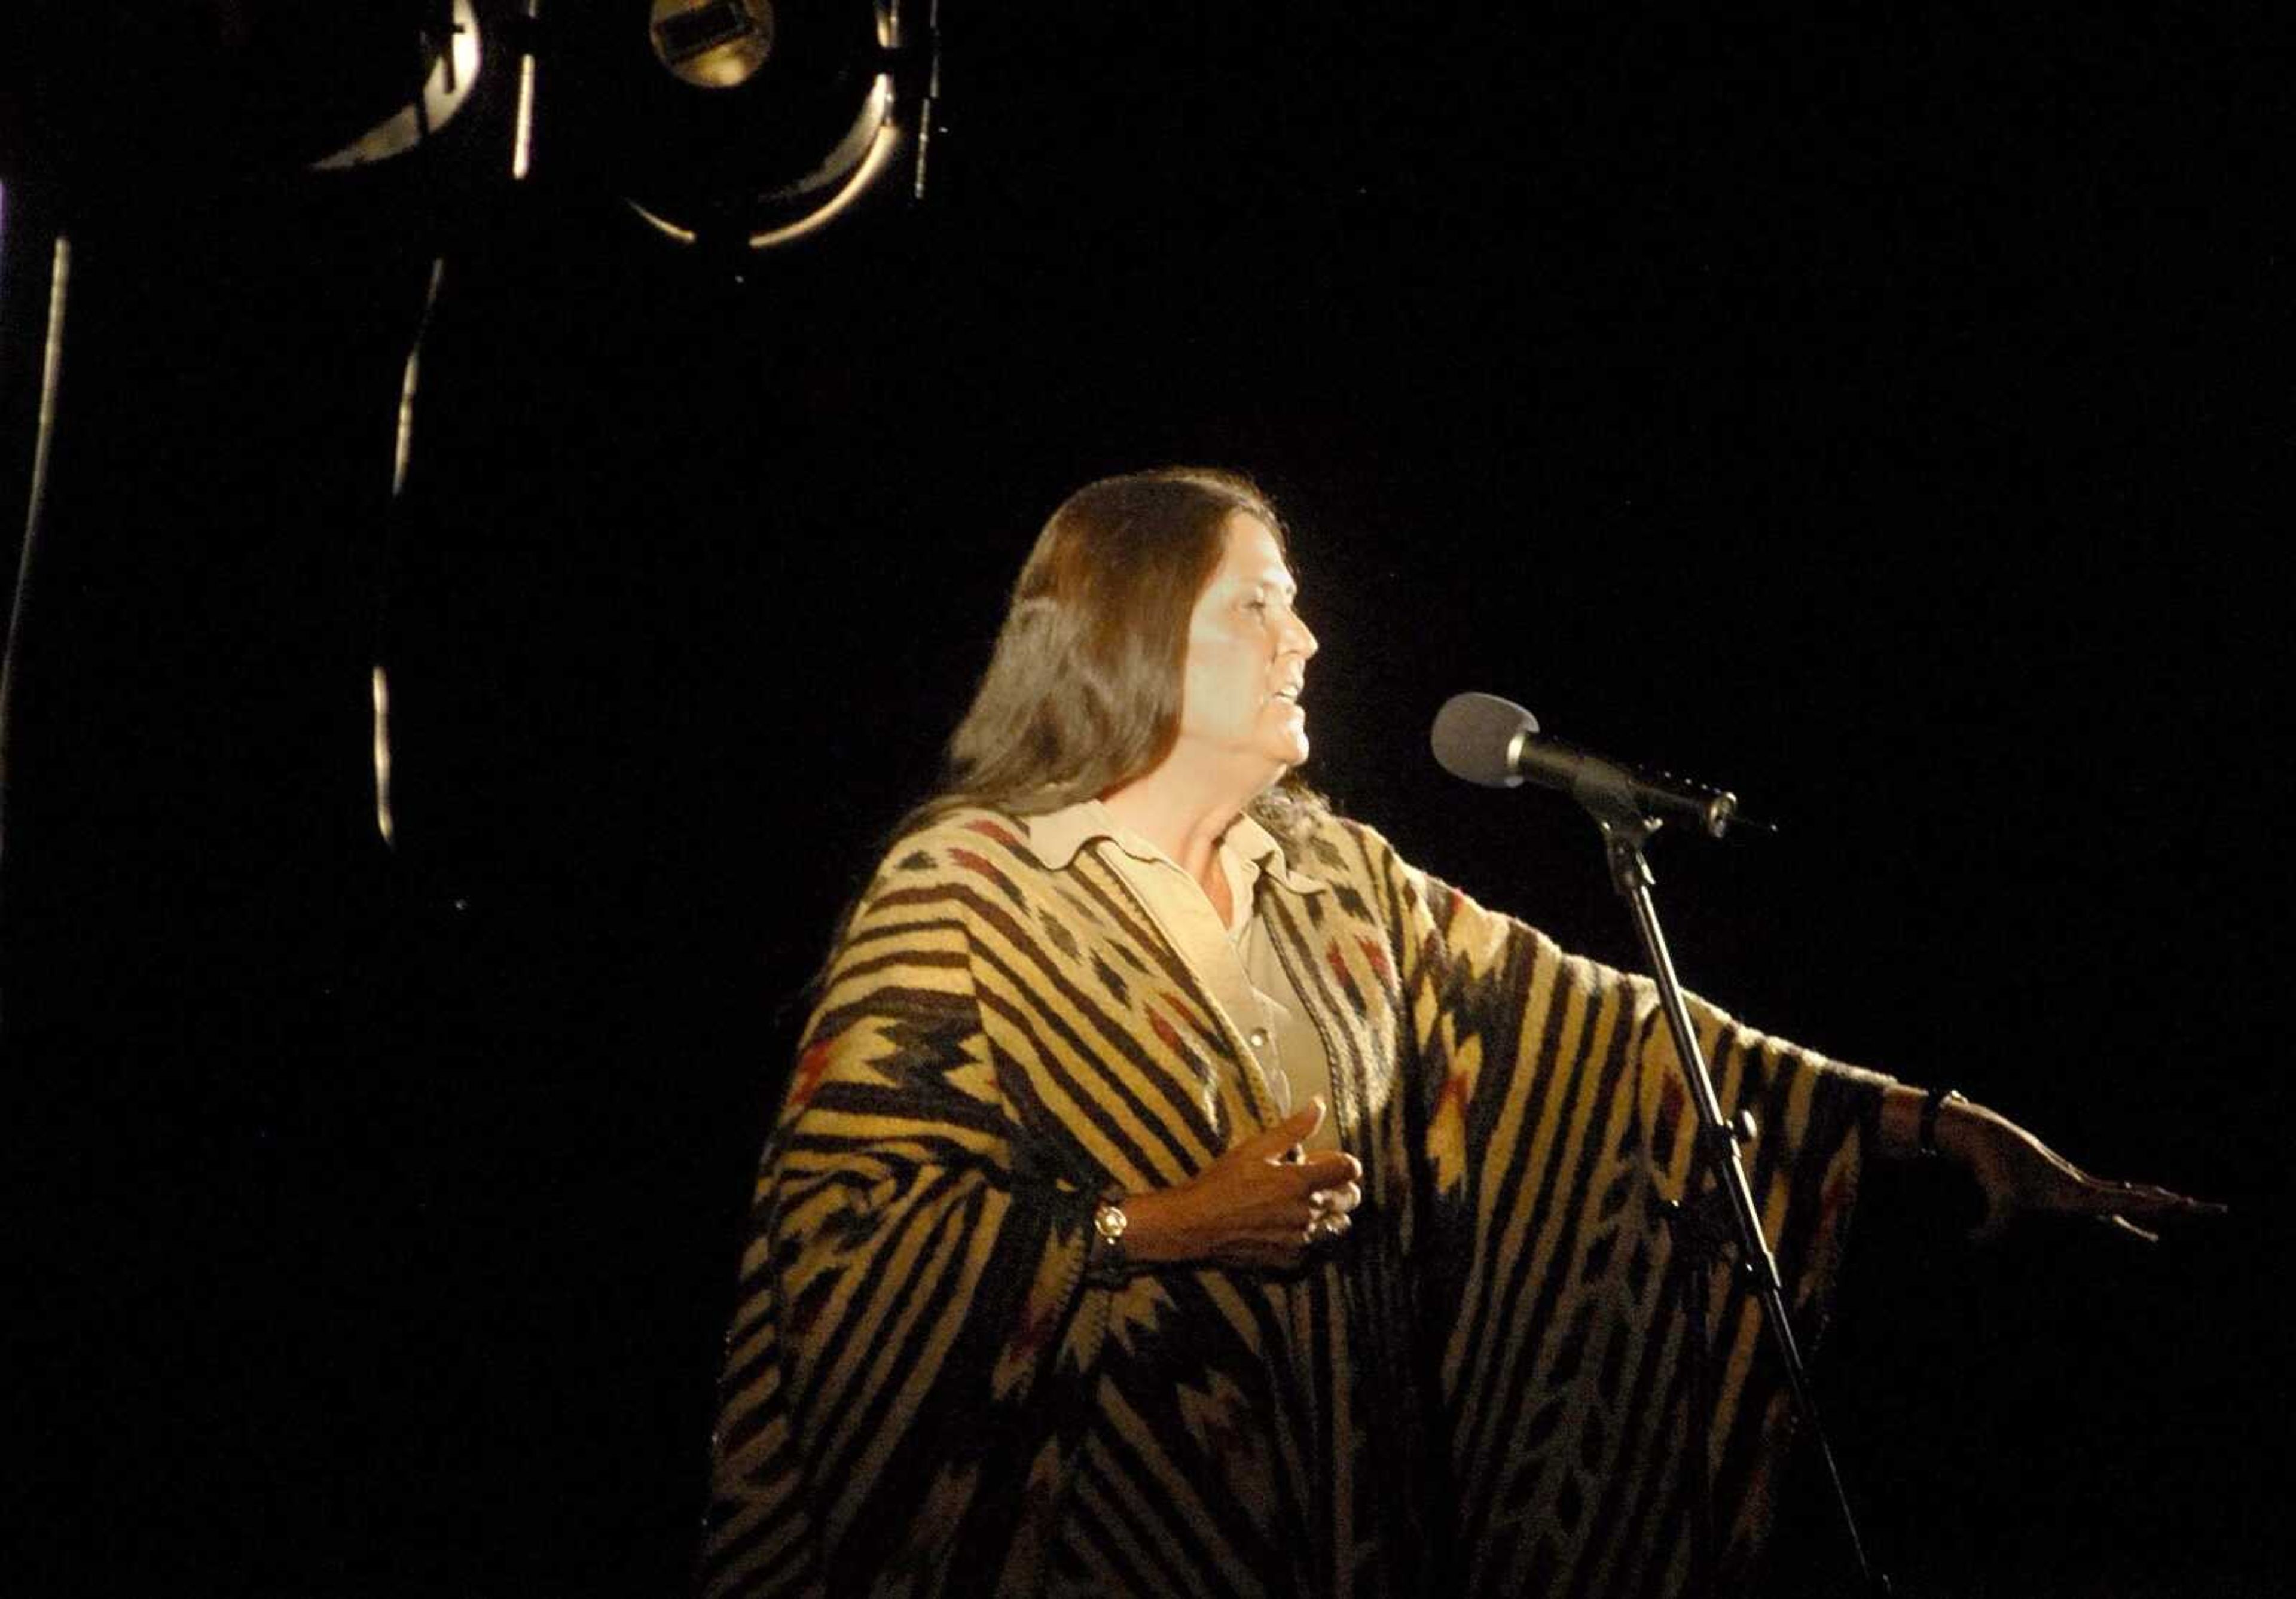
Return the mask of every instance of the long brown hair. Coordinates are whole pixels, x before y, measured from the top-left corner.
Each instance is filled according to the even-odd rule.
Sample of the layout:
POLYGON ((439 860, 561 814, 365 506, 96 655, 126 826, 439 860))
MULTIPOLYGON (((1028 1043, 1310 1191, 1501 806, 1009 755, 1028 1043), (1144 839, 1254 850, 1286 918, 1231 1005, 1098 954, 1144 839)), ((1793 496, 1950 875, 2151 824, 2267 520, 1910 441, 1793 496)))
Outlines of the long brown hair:
MULTIPOLYGON (((891 830, 894 840, 956 808, 980 806, 1022 816, 1040 815, 1105 792, 1156 767, 1172 750, 1179 731, 1187 641, 1193 607, 1223 559, 1229 519, 1241 512, 1265 523, 1289 558, 1288 531, 1268 498, 1248 477, 1221 469, 1175 466, 1106 478, 1078 489, 1056 509, 1041 531, 1014 585, 1009 607, 970 709, 948 741, 942 784, 891 830)), ((1296 851, 1326 808, 1322 798, 1289 773, 1248 808, 1255 818, 1296 851)), ((840 920, 832 954, 858 902, 840 920)))
MULTIPOLYGON (((1178 739, 1189 625, 1195 603, 1222 562, 1231 518, 1241 512, 1266 524, 1288 558, 1289 533, 1268 497, 1247 476, 1220 469, 1176 465, 1099 480, 1073 493, 1048 519, 1016 581, 1007 612, 972 703, 947 742, 946 782, 909 819, 908 826, 959 806, 982 805, 1019 816, 1039 815, 1108 791, 1162 762, 1178 739)), ((1289 775, 1251 808, 1259 819, 1290 841, 1317 806, 1311 793, 1289 775)))
MULTIPOLYGON (((1265 493, 1242 474, 1208 467, 1166 467, 1099 480, 1073 493, 1048 519, 1024 565, 971 708, 947 742, 943 783, 890 830, 887 846, 950 811, 976 805, 1027 817, 1098 796, 1156 767, 1176 744, 1180 723, 1187 640, 1194 603, 1221 563, 1230 517, 1241 512, 1264 522, 1289 559, 1288 532, 1265 493)), ((1328 808, 1324 800, 1290 773, 1252 801, 1248 812, 1296 853, 1328 808)), ((865 885, 840 913, 824 961, 803 992, 817 1001, 865 893, 865 885)))
POLYGON ((947 745, 947 783, 933 806, 977 802, 1019 815, 1038 814, 1099 794, 1158 765, 1177 739, 1186 643, 1193 604, 1222 560, 1229 519, 1239 512, 1262 520, 1283 541, 1282 526, 1263 494, 1240 475, 1177 467, 1102 480, 1076 491, 1048 519, 1016 581, 1006 615, 972 703, 947 745))

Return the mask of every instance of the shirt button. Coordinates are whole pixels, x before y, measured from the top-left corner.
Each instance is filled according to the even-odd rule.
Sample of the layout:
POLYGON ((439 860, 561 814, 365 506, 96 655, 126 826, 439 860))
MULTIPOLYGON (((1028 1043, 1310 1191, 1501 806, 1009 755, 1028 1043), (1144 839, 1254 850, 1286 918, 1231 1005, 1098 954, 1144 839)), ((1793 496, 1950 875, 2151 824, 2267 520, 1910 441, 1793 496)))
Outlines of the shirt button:
POLYGON ((1265 1048, 1268 1042, 1269 1036, 1266 1029, 1256 1029, 1249 1035, 1249 1042, 1254 1049, 1265 1048))

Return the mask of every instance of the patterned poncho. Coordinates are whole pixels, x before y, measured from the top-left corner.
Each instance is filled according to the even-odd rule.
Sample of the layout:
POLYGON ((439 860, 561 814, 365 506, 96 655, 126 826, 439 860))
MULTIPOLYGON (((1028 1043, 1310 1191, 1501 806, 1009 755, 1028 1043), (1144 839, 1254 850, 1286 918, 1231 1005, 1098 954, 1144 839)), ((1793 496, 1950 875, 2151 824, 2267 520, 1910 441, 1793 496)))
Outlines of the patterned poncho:
MULTIPOLYGON (((723 1380, 702 1583, 709 1595, 976 1593, 1089 1595, 1670 1595, 1687 1575, 1683 1341, 1655 1201, 1684 1190, 1695 1128, 1652 987, 1579 957, 1409 866, 1370 829, 1325 818, 1297 863, 1330 890, 1305 895, 1263 878, 1257 906, 1331 1059, 1341 1140, 1363 1161, 1365 1200, 1344 1246, 1295 1275, 1167 1267, 1103 1285, 1085 1272, 1098 1196, 1181 1183, 1277 1116, 1250 1054, 1111 869, 1089 850, 1051 870, 1013 818, 977 809, 947 816, 895 846, 867 890, 832 966, 762 1167, 723 1380)), ((1806 1341, 1822 1311, 1882 1083, 1693 1006, 1726 1109, 1756 1111, 1749 1174, 1806 1341)), ((1761 1538, 1786 1404, 1757 1314, 1733 1274, 1714 1274, 1713 1450, 1729 1570, 1741 1573, 1761 1538)))

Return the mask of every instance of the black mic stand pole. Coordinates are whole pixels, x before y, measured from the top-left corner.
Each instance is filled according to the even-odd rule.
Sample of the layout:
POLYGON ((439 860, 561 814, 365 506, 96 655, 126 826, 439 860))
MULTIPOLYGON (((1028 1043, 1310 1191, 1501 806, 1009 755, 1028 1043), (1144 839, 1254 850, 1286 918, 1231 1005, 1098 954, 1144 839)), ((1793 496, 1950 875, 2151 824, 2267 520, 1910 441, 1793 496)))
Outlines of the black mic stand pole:
POLYGON ((1713 1263, 1734 1244, 1737 1264, 1756 1292, 1791 1388, 1798 1414, 1824 1467, 1857 1570, 1867 1591, 1886 1596, 1890 1584, 1870 1566, 1842 1480, 1823 1430, 1788 1313, 1776 1261, 1764 1237, 1739 1147, 1741 1133, 1726 1122, 1659 922, 1644 845, 1662 824, 1641 815, 1629 798, 1595 788, 1573 794, 1595 819, 1604 838, 1613 887, 1628 903, 1653 976, 1698 1119, 1693 1160, 1683 1202, 1666 1201, 1661 1208, 1674 1231, 1674 1266, 1689 1339, 1686 1448, 1693 1514, 1692 1591, 1709 1597, 1718 1593, 1720 1551, 1714 1512, 1710 1430, 1710 1387, 1706 1306, 1713 1263), (1711 1173, 1711 1186, 1702 1185, 1702 1173, 1711 1173))

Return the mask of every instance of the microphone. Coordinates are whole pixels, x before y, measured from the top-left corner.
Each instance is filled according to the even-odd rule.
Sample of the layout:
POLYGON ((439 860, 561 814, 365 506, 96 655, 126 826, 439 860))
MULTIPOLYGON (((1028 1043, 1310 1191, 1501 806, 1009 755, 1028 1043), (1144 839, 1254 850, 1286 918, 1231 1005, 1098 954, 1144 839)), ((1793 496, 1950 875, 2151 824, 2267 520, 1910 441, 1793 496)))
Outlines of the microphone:
POLYGON ((1734 825, 1774 832, 1774 827, 1740 816, 1734 794, 1664 774, 1636 769, 1539 735, 1538 718, 1521 706, 1491 694, 1470 693, 1452 696, 1439 711, 1431 732, 1431 747, 1438 763, 1456 777, 1484 786, 1513 788, 1527 783, 1568 793, 1601 821, 1620 823, 1678 817, 1690 821, 1709 836, 1719 839, 1734 825))

